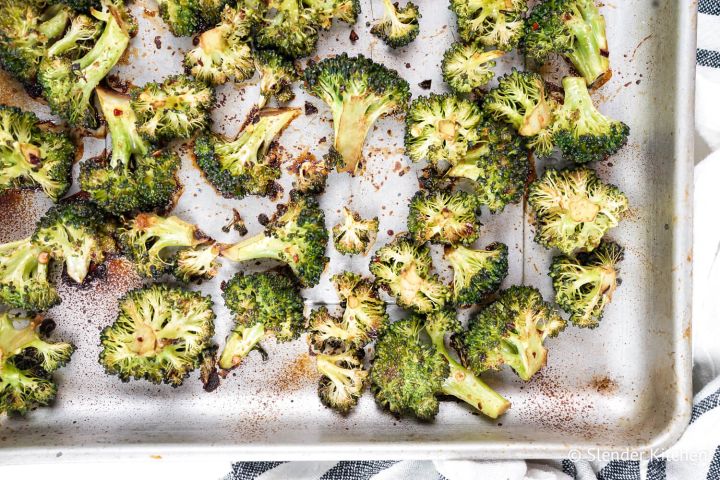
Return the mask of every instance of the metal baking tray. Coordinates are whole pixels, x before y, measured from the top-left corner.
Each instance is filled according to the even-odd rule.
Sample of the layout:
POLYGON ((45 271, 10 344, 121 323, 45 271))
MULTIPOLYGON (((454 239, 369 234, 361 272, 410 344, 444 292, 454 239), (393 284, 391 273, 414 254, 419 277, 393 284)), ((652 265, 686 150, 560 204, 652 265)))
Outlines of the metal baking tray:
MULTIPOLYGON (((475 414, 457 402, 443 402, 437 420, 425 424, 410 418, 397 419, 378 408, 368 392, 353 413, 344 418, 323 407, 316 397, 317 375, 303 339, 286 345, 267 342, 268 362, 253 354, 212 393, 204 392, 195 372, 180 389, 138 381, 125 383, 105 374, 97 361, 100 330, 115 318, 118 296, 141 283, 128 263, 115 259, 108 264, 106 279, 84 288, 60 284, 63 303, 49 313, 57 322, 56 338, 74 341, 78 348, 69 366, 58 372, 59 394, 53 407, 40 409, 23 418, 0 418, 0 463, 45 462, 80 460, 220 457, 224 460, 256 459, 547 458, 594 450, 648 452, 669 447, 687 426, 691 407, 690 340, 693 94, 695 31, 695 1, 624 0, 605 4, 614 77, 593 95, 603 111, 628 123, 633 128, 628 146, 611 160, 596 166, 602 178, 620 186, 630 198, 631 214, 610 235, 626 247, 621 286, 600 327, 591 331, 570 327, 557 338, 549 340, 549 363, 534 380, 524 384, 510 371, 484 376, 490 384, 513 402, 511 410, 496 422, 475 414)), ((392 233, 404 231, 408 199, 416 190, 419 167, 403 156, 403 119, 387 118, 379 121, 366 142, 367 172, 363 177, 333 174, 322 200, 329 228, 339 220, 341 205, 349 204, 364 215, 379 215, 382 228, 376 245, 383 245, 392 233)), ((445 91, 439 68, 443 52, 455 37, 455 21, 445 1, 416 0, 423 13, 420 37, 407 48, 393 52, 370 35, 368 24, 383 13, 380 0, 362 0, 363 14, 354 29, 360 39, 350 43, 350 28, 341 23, 322 35, 316 59, 339 52, 362 53, 399 71, 410 83, 414 96, 428 93, 418 83, 432 79, 432 91, 445 91)), ((152 0, 138 0, 132 8, 140 23, 140 32, 130 45, 127 59, 114 71, 113 82, 140 84, 182 71, 182 55, 192 39, 169 36, 152 0)), ((200 226, 219 241, 237 241, 237 235, 220 230, 238 209, 252 234, 262 230, 256 215, 275 211, 272 200, 250 197, 238 201, 220 198, 194 168, 187 144, 182 144, 184 193, 173 213, 200 226)), ((553 297, 547 272, 552 254, 532 241, 533 232, 523 205, 514 205, 498 215, 483 214, 484 229, 478 244, 502 241, 510 247, 511 270, 504 286, 522 282, 540 287, 547 299, 553 297)), ((280 138, 288 157, 306 150, 322 156, 333 139, 328 107, 298 89, 294 105, 314 104, 320 112, 299 117, 280 138)), ((27 192, 0 197, 0 242, 25 237, 50 203, 40 195, 27 192)), ((233 135, 239 129, 258 92, 256 81, 219 87, 214 129, 233 135)), ((347 268, 367 274, 368 258, 340 256, 329 247, 330 264, 319 286, 305 292, 308 305, 338 303, 328 277, 347 268)), ((196 288, 215 297, 216 339, 221 345, 233 322, 219 295, 219 284, 240 269, 262 267, 226 263, 217 279, 196 288)), ((18 85, 2 74, 0 101, 35 110, 42 118, 51 118, 47 107, 29 99, 18 85)), ((105 148, 103 139, 85 138, 84 159, 105 148)), ((500 71, 523 64, 521 57, 511 54, 498 66, 500 71)), ((547 69, 548 78, 559 77, 559 69, 547 69)), ((284 175, 285 197, 290 188, 290 177, 284 175)))

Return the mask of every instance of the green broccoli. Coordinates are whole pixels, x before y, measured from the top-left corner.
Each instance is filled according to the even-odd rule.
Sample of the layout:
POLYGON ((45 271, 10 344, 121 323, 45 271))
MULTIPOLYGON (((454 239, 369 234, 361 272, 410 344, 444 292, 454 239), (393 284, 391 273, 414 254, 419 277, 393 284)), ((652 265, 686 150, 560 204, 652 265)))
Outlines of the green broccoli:
POLYGON ((169 28, 172 34, 176 36, 190 36, 204 29, 203 20, 200 14, 200 10, 199 6, 200 0, 158 0, 159 14, 169 28))
POLYGON ((288 169, 295 178, 293 182, 293 188, 300 192, 307 193, 322 193, 326 185, 328 176, 333 167, 330 155, 326 155, 320 158, 307 151, 296 157, 288 169))
POLYGON ((485 51, 479 44, 456 42, 445 52, 441 66, 444 80, 455 93, 470 93, 486 85, 494 76, 495 60, 506 54, 501 50, 485 51))
POLYGON ((546 170, 543 176, 532 184, 529 189, 528 202, 536 217, 536 241, 547 248, 556 247, 564 254, 570 255, 577 250, 590 251, 597 247, 605 233, 610 229, 617 226, 622 215, 628 208, 628 199, 617 187, 603 183, 592 169, 582 168, 561 171, 551 168, 546 170))
POLYGON ((318 394, 323 404, 343 414, 347 414, 357 403, 364 390, 368 380, 368 373, 363 367, 364 350, 360 349, 348 349, 338 353, 321 353, 316 355, 316 367, 321 376, 318 387, 318 394))
POLYGON ((78 15, 71 20, 70 26, 64 35, 52 44, 47 50, 47 57, 64 56, 69 56, 76 58, 91 48, 93 43, 102 31, 102 22, 86 15, 78 15))
POLYGON ((340 319, 331 314, 327 307, 323 306, 312 311, 308 320, 308 341, 311 351, 316 354, 321 353, 339 353, 349 348, 360 349, 372 340, 364 326, 356 319, 340 319))
POLYGON ((445 248, 445 256, 454 271, 453 282, 453 291, 455 303, 459 305, 469 305, 481 303, 485 296, 497 290, 508 273, 508 249, 506 245, 501 243, 493 243, 485 248, 477 250, 461 246, 445 248))
POLYGON ((261 96, 257 106, 262 109, 272 97, 276 98, 278 102, 283 103, 291 101, 295 96, 292 87, 292 83, 299 79, 297 69, 294 63, 276 52, 272 50, 260 50, 255 52, 255 66, 260 73, 260 90, 261 96))
POLYGON ((265 356, 259 342, 272 335, 279 341, 284 342, 297 339, 304 328, 303 303, 299 288, 293 280, 287 276, 273 272, 264 272, 249 275, 237 274, 224 285, 223 296, 226 305, 235 316, 235 326, 227 340, 218 362, 220 368, 227 370, 237 367, 251 351, 257 349, 265 356))
POLYGON ((410 96, 409 85, 398 73, 363 56, 351 57, 344 53, 312 65, 305 70, 305 83, 307 92, 326 102, 332 111, 335 137, 332 153, 338 164, 338 172, 349 172, 354 175, 362 171, 362 152, 366 137, 377 119, 383 116, 398 112, 404 111, 410 96))
POLYGON ((386 311, 386 303, 381 299, 377 288, 372 280, 348 271, 333 276, 332 280, 344 308, 343 321, 348 324, 358 324, 368 339, 375 338, 376 334, 390 321, 386 311))
POLYGON ((418 36, 420 28, 419 21, 422 16, 418 7, 414 3, 409 2, 403 7, 399 7, 397 2, 393 4, 392 0, 383 0, 384 9, 385 9, 384 17, 373 25, 371 29, 371 33, 381 39, 389 46, 393 48, 398 48, 403 47, 409 44, 418 36))
POLYGON ((302 0, 263 0, 267 7, 261 12, 260 25, 254 39, 258 46, 262 48, 274 48, 284 55, 293 58, 305 57, 311 54, 315 49, 322 20, 320 12, 315 9, 304 6, 302 0))
POLYGON ((105 327, 101 333, 101 351, 99 360, 109 374, 118 375, 124 383, 132 378, 144 379, 157 384, 166 383, 178 387, 189 374, 200 366, 205 351, 211 346, 215 315, 212 309, 212 299, 199 293, 164 285, 153 285, 130 291, 119 300, 119 316, 112 325, 105 327))
POLYGON ((430 192, 419 190, 410 201, 407 223, 409 231, 417 243, 424 243, 428 241, 439 244, 452 245, 462 244, 467 245, 471 244, 479 237, 480 223, 478 219, 479 215, 479 206, 475 196, 469 193, 461 191, 452 192, 442 191, 430 192))
POLYGON ((50 255, 33 242, 30 237, 0 245, 0 303, 14 308, 19 308, 30 311, 44 311, 60 302, 60 298, 57 292, 48 279, 50 255))
POLYGON ((576 256, 561 255, 554 258, 551 268, 550 275, 556 295, 555 301, 564 310, 570 313, 570 321, 579 327, 594 328, 598 326, 603 314, 604 307, 610 303, 616 289, 620 284, 618 263, 623 260, 624 252, 622 247, 613 242, 603 241, 592 253, 580 253, 576 256))
POLYGON ((97 10, 101 8, 104 0, 53 0, 49 3, 63 4, 68 6, 76 11, 83 12, 90 12, 92 8, 97 10))
POLYGON ((245 4, 246 8, 238 8, 237 10, 242 10, 244 15, 253 16, 252 1, 233 2, 232 0, 197 0, 196 9, 200 18, 199 26, 201 30, 206 30, 222 21, 224 16, 228 14, 228 11, 236 10, 233 6, 238 2, 241 7, 245 4))
POLYGON ((322 28, 329 29, 334 19, 339 20, 351 25, 356 23, 358 17, 361 12, 360 0, 302 0, 303 5, 313 9, 317 12, 322 28))
POLYGON ((267 196, 278 190, 276 181, 281 175, 280 164, 282 159, 271 148, 275 140, 290 123, 300 114, 301 110, 296 108, 288 108, 272 109, 268 108, 260 111, 249 121, 233 141, 222 136, 213 134, 202 135, 196 139, 194 149, 196 162, 210 183, 225 197, 243 198, 246 194, 267 196))
POLYGON ((524 33, 524 15, 527 10, 528 0, 451 0, 450 8, 457 16, 459 34, 464 42, 477 43, 506 51, 510 51, 517 46, 524 33))
POLYGON ((370 219, 362 219, 358 213, 350 210, 346 207, 343 207, 344 221, 334 226, 332 230, 334 244, 337 251, 342 254, 347 255, 357 255, 361 254, 366 255, 374 244, 376 239, 379 228, 379 221, 377 217, 370 219))

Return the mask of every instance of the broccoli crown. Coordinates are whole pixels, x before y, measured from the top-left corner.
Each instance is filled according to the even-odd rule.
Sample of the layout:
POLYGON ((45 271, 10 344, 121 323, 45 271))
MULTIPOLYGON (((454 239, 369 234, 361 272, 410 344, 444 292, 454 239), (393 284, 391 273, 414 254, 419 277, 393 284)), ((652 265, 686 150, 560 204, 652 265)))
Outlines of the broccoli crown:
POLYGON ((555 111, 557 107, 556 102, 546 94, 545 82, 539 74, 531 72, 521 72, 514 69, 512 72, 500 78, 498 86, 492 89, 484 99, 483 109, 495 119, 508 123, 514 127, 522 137, 530 137, 527 144, 541 156, 548 155, 553 148, 552 127, 555 111))
POLYGON ((497 290, 508 273, 508 249, 506 245, 501 243, 494 243, 478 250, 460 246, 445 249, 445 256, 454 270, 453 289, 455 303, 461 305, 468 305, 480 303, 486 295, 497 290))
POLYGON ((293 188, 300 192, 307 193, 321 193, 324 191, 329 173, 332 168, 330 155, 325 155, 319 158, 309 152, 304 152, 295 159, 288 170, 295 178, 293 182, 293 188))
POLYGON ((101 8, 102 4, 102 0, 55 0, 54 3, 60 3, 68 6, 76 11, 85 12, 90 12, 93 8, 97 10, 101 8))
POLYGON ((67 134, 62 132, 54 132, 43 128, 34 113, 23 111, 14 107, 0 105, 0 194, 8 189, 39 187, 55 202, 66 193, 71 183, 70 175, 75 152, 75 147, 67 134))
POLYGON ((227 246, 221 251, 224 257, 236 262, 265 258, 278 260, 287 264, 304 287, 316 286, 328 260, 325 251, 329 237, 325 224, 324 214, 315 197, 293 192, 289 204, 279 206, 267 225, 265 232, 234 245, 227 246))
POLYGON ((414 161, 429 159, 434 165, 443 160, 454 165, 464 158, 470 146, 478 139, 477 128, 482 120, 482 114, 480 109, 475 103, 453 94, 432 94, 428 97, 419 97, 413 101, 406 116, 405 145, 407 155, 414 161))
POLYGON ((560 148, 564 158, 580 163, 586 163, 594 161, 600 161, 617 152, 626 144, 629 133, 629 127, 622 122, 608 118, 602 114, 596 109, 588 92, 586 82, 580 77, 567 77, 562 80, 565 94, 563 106, 557 111, 557 119, 553 128, 555 132, 554 142, 560 148))
POLYGON ((358 17, 361 12, 360 0, 301 0, 304 6, 314 9, 318 14, 321 26, 326 29, 329 29, 334 19, 336 19, 352 25, 356 23, 358 17))
POLYGON ((0 304, 31 311, 45 311, 61 301, 57 292, 48 280, 48 271, 50 256, 34 243, 30 237, 21 240, 0 244, 0 304))
POLYGON ((212 301, 209 296, 205 297, 199 293, 164 285, 153 285, 131 291, 119 300, 119 315, 112 325, 105 327, 101 333, 101 351, 99 360, 109 374, 118 375, 124 383, 131 378, 144 379, 157 384, 166 383, 176 387, 181 385, 190 372, 199 367, 205 350, 210 347, 214 330, 215 315, 212 309, 212 301))
POLYGON ((527 381, 545 365, 547 357, 547 351, 543 343, 547 337, 554 337, 565 328, 566 322, 551 305, 545 302, 537 289, 526 286, 514 286, 501 292, 498 299, 471 318, 467 332, 459 340, 464 352, 462 356, 471 370, 478 374, 487 370, 497 370, 505 363, 512 368, 520 378, 527 381))
POLYGON ((261 13, 260 26, 254 38, 260 48, 273 48, 285 55, 292 58, 304 57, 310 55, 315 49, 318 38, 318 33, 321 23, 321 16, 317 10, 304 6, 302 0, 264 0, 268 7, 261 13))
POLYGON ((333 239, 336 250, 342 254, 351 255, 367 254, 374 244, 376 239, 379 228, 379 221, 377 217, 370 219, 362 219, 358 213, 351 210, 343 206, 344 221, 334 226, 332 230, 333 239))
POLYGON ((51 57, 60 56, 67 56, 73 59, 76 59, 92 47, 92 45, 102 30, 102 22, 92 17, 85 15, 76 15, 71 21, 68 29, 63 36, 53 43, 47 50, 47 56, 51 57))
POLYGON ((387 290, 391 295, 395 297, 399 306, 421 313, 427 313, 442 307, 450 300, 450 293, 448 287, 441 282, 436 275, 431 275, 432 263, 429 247, 422 245, 417 245, 409 235, 397 235, 393 241, 377 250, 370 263, 370 271, 376 278, 376 283, 387 290))
POLYGON ((342 352, 329 354, 321 353, 316 356, 316 367, 321 376, 318 386, 318 394, 322 403, 326 406, 346 415, 357 403, 364 390, 368 380, 368 372, 363 367, 364 350, 358 349, 349 349, 342 352))
POLYGON ((189 36, 203 30, 205 26, 200 11, 199 5, 201 0, 158 0, 158 4, 160 16, 168 26, 172 34, 176 36, 189 36))
POLYGON ((103 228, 105 221, 103 213, 93 204, 86 200, 77 200, 72 202, 55 205, 39 220, 32 238, 36 243, 54 259, 64 261, 67 275, 78 283, 82 283, 89 272, 91 264, 100 265, 104 260, 103 228))
POLYGON ((63 342, 48 342, 41 333, 42 318, 12 318, 6 313, 0 313, 0 413, 15 413, 24 414, 40 406, 46 406, 55 398, 57 387, 52 378, 52 373, 67 363, 75 349, 72 344, 63 342), (24 328, 16 328, 14 320, 28 323, 24 328))
POLYGON ((570 314, 570 321, 579 327, 594 328, 598 326, 603 314, 604 307, 611 302, 614 292, 620 283, 618 263, 623 259, 624 249, 616 243, 604 240, 592 253, 581 253, 576 256, 561 255, 554 258, 551 266, 550 275, 556 295, 555 301, 564 310, 570 314))
POLYGON ((391 0, 383 0, 385 11, 384 17, 373 25, 371 29, 371 33, 381 39, 389 46, 393 48, 399 48, 408 45, 418 36, 420 28, 419 21, 422 16, 418 7, 414 3, 409 2, 403 7, 399 7, 397 3, 393 4, 391 0))
MULTIPOLYGON (((198 13, 200 17, 200 27, 204 30, 225 20, 227 15, 232 15, 237 11, 243 11, 243 17, 248 16, 249 8, 232 8, 235 3, 231 0, 197 0, 196 7, 198 13)), ((239 27, 242 27, 247 23, 243 22, 239 27)), ((237 2, 242 4, 246 2, 237 2)))
POLYGON ((608 50, 604 17, 599 11, 594 0, 545 0, 535 6, 526 21, 525 35, 523 41, 523 49, 526 55, 536 61, 544 63, 552 53, 563 55, 581 75, 588 85, 594 84, 598 86, 606 82, 611 76, 610 64, 607 56, 608 50))
POLYGON ((300 113, 300 108, 282 108, 280 109, 263 109, 247 124, 234 140, 229 140, 221 136, 209 134, 200 136, 195 142, 195 154, 196 162, 212 185, 225 197, 241 198, 249 194, 264 196, 270 195, 277 190, 275 181, 281 176, 280 165, 282 158, 270 149, 274 141, 282 132, 300 113))
POLYGON ((358 324, 368 338, 374 338, 389 320, 386 310, 386 303, 381 299, 377 288, 371 280, 354 273, 346 271, 331 277, 344 309, 343 321, 348 324, 358 324))
POLYGON ((167 78, 161 83, 150 82, 141 88, 133 88, 131 106, 137 117, 138 131, 151 141, 162 141, 177 138, 188 138, 198 131, 208 128, 210 123, 210 111, 215 99, 213 89, 204 83, 193 79, 185 75, 175 75, 167 78))
POLYGON ((236 367, 252 350, 261 348, 258 343, 270 335, 274 335, 278 341, 290 341, 298 338, 304 327, 303 302, 298 285, 288 276, 273 272, 264 272, 249 275, 237 274, 224 286, 223 295, 226 306, 235 314, 235 326, 227 341, 218 363, 220 367, 227 370, 236 367))
POLYGON ((442 191, 428 192, 420 189, 413 197, 410 202, 409 211, 407 222, 409 231, 415 240, 419 243, 429 242, 450 245, 463 244, 468 245, 474 242, 479 236, 480 224, 478 219, 479 215, 479 206, 474 195, 461 191, 452 192, 442 191))
POLYGON ((494 76, 495 59, 502 57, 506 53, 500 50, 485 51, 479 44, 456 42, 445 52, 441 67, 444 80, 455 93, 470 93, 486 85, 494 76))
POLYGON ((622 215, 628 208, 628 199, 617 187, 603 183, 592 169, 584 168, 558 170, 550 168, 529 187, 528 202, 535 214, 536 220, 536 230, 535 241, 549 248, 556 247, 566 255, 570 255, 576 250, 590 251, 597 247, 605 233, 610 229, 617 226, 622 215))
POLYGON ((337 56, 325 59, 308 67, 305 71, 305 83, 307 91, 327 103, 333 115, 334 135, 334 155, 338 161, 338 172, 349 172, 354 175, 362 170, 362 149, 368 133, 377 119, 383 116, 404 110, 410 97, 409 84, 396 72, 363 56, 351 57, 344 53, 337 56))
POLYGON ((295 96, 292 90, 292 83, 299 79, 299 75, 296 67, 294 63, 273 50, 259 50, 255 52, 255 66, 260 73, 260 88, 261 98, 259 102, 259 107, 262 108, 271 97, 275 97, 278 102, 284 103, 292 100, 295 96))
POLYGON ((510 51, 517 45, 524 33, 524 14, 527 10, 527 0, 451 0, 450 8, 457 16, 459 34, 464 42, 479 43, 486 46, 493 46, 505 51, 510 51))
POLYGON ((371 341, 371 339, 361 324, 355 320, 347 321, 332 315, 327 308, 323 306, 311 312, 308 322, 308 342, 313 353, 337 353, 343 351, 349 346, 353 348, 361 348, 371 341))

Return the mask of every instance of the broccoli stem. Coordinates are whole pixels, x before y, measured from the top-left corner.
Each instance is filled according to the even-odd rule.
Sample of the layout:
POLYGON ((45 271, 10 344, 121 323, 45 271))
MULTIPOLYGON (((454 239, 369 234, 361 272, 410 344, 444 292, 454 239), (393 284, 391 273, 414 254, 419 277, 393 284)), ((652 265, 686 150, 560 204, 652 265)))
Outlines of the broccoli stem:
POLYGON ((240 325, 235 328, 228 338, 225 346, 219 360, 218 364, 222 369, 227 370, 231 369, 239 365, 246 356, 254 349, 258 347, 259 342, 265 338, 266 334, 266 329, 262 323, 257 323, 249 327, 240 325))
POLYGON ((338 388, 340 390, 347 388, 348 384, 348 379, 351 375, 349 369, 340 367, 333 361, 329 360, 330 356, 321 354, 316 357, 316 367, 321 374, 327 376, 338 388))
POLYGON ((513 368, 521 379, 527 381, 545 365, 547 357, 547 351, 543 345, 543 337, 536 329, 534 324, 530 324, 533 326, 518 334, 523 337, 512 335, 504 339, 501 343, 501 356, 508 365, 513 368))
POLYGON ((567 24, 574 37, 573 48, 571 52, 565 53, 573 65, 583 77, 588 85, 592 85, 599 78, 605 76, 609 69, 609 59, 600 52, 607 50, 607 44, 602 45, 598 40, 597 34, 600 29, 604 30, 604 26, 600 27, 596 19, 592 19, 592 24, 585 19, 583 14, 576 6, 573 17, 567 24))
POLYGON ((69 17, 68 9, 62 6, 57 6, 58 10, 49 20, 47 20, 38 26, 38 31, 49 41, 61 35, 65 30, 69 17))
POLYGON ((239 262, 263 258, 283 260, 283 256, 281 252, 288 246, 285 243, 273 237, 266 236, 263 232, 246 240, 233 245, 226 249, 222 250, 222 256, 234 261, 239 262))
POLYGON ((35 334, 34 327, 29 326, 19 330, 14 327, 11 317, 8 315, 0 316, 0 334, 0 364, 4 363, 5 359, 18 353, 22 350, 33 344, 37 339, 37 335, 35 334))
POLYGON ((149 146, 136 129, 136 116, 130 105, 130 97, 110 89, 98 87, 96 91, 101 109, 111 135, 112 145, 112 154, 110 164, 112 168, 122 167, 128 169, 132 154, 145 155, 149 152, 149 146))
POLYGON ((342 157, 342 164, 338 166, 338 172, 348 172, 355 174, 361 162, 364 143, 369 132, 376 119, 381 115, 368 113, 374 107, 368 102, 364 101, 360 98, 352 96, 343 103, 340 113, 336 116, 334 148, 342 157))

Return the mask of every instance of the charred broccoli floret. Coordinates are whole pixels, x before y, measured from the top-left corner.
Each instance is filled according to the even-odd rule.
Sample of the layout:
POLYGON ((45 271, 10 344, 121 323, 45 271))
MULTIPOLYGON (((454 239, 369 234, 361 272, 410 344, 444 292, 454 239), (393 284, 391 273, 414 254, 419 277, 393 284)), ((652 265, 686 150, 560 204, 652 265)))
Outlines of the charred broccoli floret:
POLYGON ((617 226, 622 215, 628 208, 628 199, 617 187, 603 183, 592 169, 582 168, 560 171, 551 168, 546 170, 543 176, 532 184, 529 189, 528 202, 535 214, 536 220, 536 230, 535 241, 549 248, 555 247, 568 256, 577 250, 590 251, 597 247, 605 233, 610 229, 617 226))
MULTIPOLYGON (((232 6, 239 3, 241 8, 236 9, 238 10, 242 9, 247 14, 254 16, 253 5, 256 1, 241 2, 234 2, 231 0, 197 0, 197 9, 201 19, 200 26, 202 30, 206 29, 221 22, 224 14, 229 10, 237 10, 232 6)), ((253 22, 252 27, 256 26, 253 22)))
POLYGON ((384 8, 384 16, 372 26, 371 33, 381 39, 389 46, 393 48, 399 48, 408 45, 418 36, 420 28, 419 22, 421 15, 419 8, 413 2, 408 2, 404 7, 400 7, 397 2, 394 3, 390 0, 383 0, 384 8))
POLYGON ((588 85, 600 86, 608 80, 612 74, 608 57, 608 44, 606 34, 605 21, 594 0, 545 0, 534 7, 526 22, 526 30, 523 42, 523 50, 527 56, 543 64, 551 54, 556 53, 567 59, 580 74, 588 85))
POLYGON ((70 186, 71 180, 70 175, 75 152, 75 147, 67 134, 62 132, 54 132, 44 126, 34 114, 12 107, 0 105, 0 194, 9 189, 39 187, 55 202, 66 193, 70 186))
POLYGON ((266 7, 261 13, 260 26, 255 36, 255 40, 261 48, 273 48, 285 55, 292 58, 297 58, 310 55, 315 49, 322 20, 321 14, 318 10, 304 6, 302 0, 264 0, 266 7))
POLYGON ((480 108, 473 102, 453 94, 432 94, 428 97, 419 97, 413 101, 406 116, 405 145, 407 155, 415 162, 428 158, 434 165, 444 161, 454 165, 463 159, 467 153, 468 149, 478 138, 477 128, 482 120, 482 114, 480 108))
POLYGON ((479 206, 474 195, 461 191, 452 192, 442 191, 431 192, 420 190, 411 198, 407 223, 409 232, 418 243, 429 242, 448 245, 471 244, 478 238, 480 229, 479 214, 479 206))
POLYGON ((358 323, 369 339, 375 338, 377 333, 389 320, 386 310, 386 304, 380 297, 376 286, 371 280, 354 273, 347 271, 331 277, 344 309, 343 318, 344 323, 358 323))
POLYGON ((557 112, 557 119, 553 128, 555 132, 554 141, 561 151, 565 158, 580 163, 584 163, 603 160, 616 152, 626 144, 629 133, 629 127, 622 122, 606 117, 596 109, 588 92, 586 82, 580 77, 567 77, 563 79, 564 97, 564 102, 557 112))
POLYGON ((570 321, 579 327, 594 328, 598 326, 603 314, 604 307, 612 301, 613 294, 620 284, 618 263, 623 260, 624 252, 622 247, 613 242, 603 241, 592 253, 581 253, 576 256, 561 255, 554 258, 550 272, 556 296, 555 301, 564 310, 570 314, 570 321))
POLYGON ((445 257, 449 262, 454 271, 453 282, 453 291, 455 303, 459 305, 470 305, 479 303, 487 295, 497 290, 508 273, 508 249, 506 245, 501 243, 494 243, 483 249, 473 249, 462 246, 453 247, 445 249, 445 257))
POLYGON ((443 307, 450 299, 450 292, 447 286, 440 281, 436 275, 431 274, 432 262, 429 247, 422 245, 417 245, 409 235, 398 235, 392 242, 379 249, 371 260, 369 270, 376 278, 376 283, 385 289, 396 299, 399 306, 421 313, 427 313, 443 307))
POLYGON ((0 244, 0 303, 14 308, 19 308, 30 311, 44 311, 60 302, 60 297, 48 278, 50 255, 33 242, 31 238, 0 244))
MULTIPOLYGON (((62 4, 66 5, 76 11, 83 12, 89 12, 92 8, 97 9, 101 8, 103 0, 54 0, 48 3, 62 4)), ((121 0, 115 0, 118 1, 123 1, 121 0)))
POLYGON ((310 66, 305 71, 305 84, 308 92, 326 102, 330 108, 333 116, 334 136, 333 156, 337 158, 338 172, 349 172, 354 175, 362 171, 362 151, 366 137, 376 120, 383 116, 404 110, 410 97, 409 85, 398 73, 363 56, 351 57, 344 53, 310 66))
POLYGON ((360 349, 349 349, 338 353, 321 353, 316 355, 316 366, 321 376, 318 387, 318 394, 322 403, 328 407, 345 414, 355 407, 364 390, 368 380, 368 373, 363 367, 364 350, 360 349))
POLYGON ((327 181, 328 176, 333 167, 330 156, 326 155, 319 158, 309 152, 304 152, 297 157, 289 168, 289 172, 294 176, 293 186, 297 191, 305 193, 320 193, 324 191, 327 181))
POLYGON ((308 341, 310 348, 313 353, 336 353, 341 352, 349 347, 354 348, 361 348, 372 340, 368 333, 356 319, 348 320, 338 318, 330 313, 327 307, 323 306, 312 311, 308 321, 308 341))
POLYGON ((235 316, 235 326, 228 338, 218 362, 220 368, 227 370, 237 367, 251 351, 257 349, 264 354, 260 342, 267 337, 274 336, 278 341, 285 342, 297 339, 304 327, 305 321, 303 314, 303 301, 298 287, 292 279, 282 274, 271 272, 264 272, 249 275, 237 274, 225 285, 223 292, 225 303, 235 316))
POLYGON ((472 371, 478 374, 487 370, 499 370, 503 364, 509 365, 520 378, 527 381, 546 364, 547 352, 544 342, 547 337, 554 337, 565 328, 566 322, 549 304, 545 302, 537 289, 526 286, 514 286, 501 292, 498 299, 471 318, 467 332, 456 340, 463 352, 461 356, 472 371))
POLYGON ((233 141, 222 136, 213 134, 203 135, 195 140, 195 154, 196 162, 212 185, 225 197, 241 198, 248 194, 266 196, 276 191, 276 181, 281 175, 280 164, 282 159, 270 150, 275 140, 281 133, 300 113, 300 109, 295 108, 269 109, 260 110, 245 126, 233 141))
POLYGON ((370 219, 362 219, 358 213, 351 210, 343 206, 344 221, 334 226, 332 230, 334 244, 337 251, 346 255, 357 255, 361 254, 366 255, 372 247, 376 239, 379 228, 379 221, 377 217, 370 219))
POLYGON ((524 15, 527 10, 527 0, 451 0, 450 8, 457 16, 459 34, 463 41, 477 43, 487 46, 493 46, 505 51, 509 51, 516 47, 524 33, 524 15))
POLYGON ((324 255, 329 236, 325 224, 324 214, 315 197, 293 193, 288 204, 279 206, 267 225, 265 232, 233 245, 225 245, 221 254, 230 260, 239 262, 265 258, 274 259, 288 264, 303 286, 308 287, 316 286, 329 258, 324 255))
POLYGON ((131 104, 137 118, 137 127, 139 132, 151 141, 162 141, 177 138, 188 138, 198 131, 208 128, 210 123, 210 109, 214 103, 214 93, 212 88, 204 83, 193 79, 185 75, 175 75, 165 79, 162 83, 147 83, 143 88, 133 88, 131 104))
POLYGON ((501 50, 485 51, 479 44, 456 42, 445 52, 441 66, 444 80, 452 90, 458 93, 470 93, 486 85, 494 76, 495 59, 502 57, 506 53, 501 50))
POLYGON ((172 34, 176 36, 189 36, 201 30, 205 27, 198 8, 200 0, 157 0, 160 15, 169 28, 172 34))
POLYGON ((47 50, 47 56, 52 57, 64 55, 75 58, 91 48, 94 41, 102 30, 102 23, 96 19, 86 15, 77 15, 71 21, 68 29, 63 36, 53 43, 47 50))
POLYGON ((329 29, 334 19, 336 19, 352 25, 356 23, 358 16, 361 12, 360 0, 301 0, 304 5, 315 10, 319 18, 321 26, 326 29, 329 29))
POLYGON ((72 344, 63 342, 48 342, 45 338, 42 318, 12 318, 6 313, 0 313, 0 413, 13 413, 24 414, 38 407, 47 405, 56 397, 57 387, 51 373, 68 363, 75 348, 72 344), (20 329, 16 327, 14 321, 28 324, 20 329))
POLYGON ((510 407, 510 403, 451 357, 444 343, 444 336, 460 327, 452 312, 437 312, 427 317, 425 325, 421 318, 415 315, 392 323, 381 333, 376 345, 376 352, 370 376, 372 390, 378 403, 392 412, 398 414, 411 413, 423 420, 432 420, 439 411, 438 395, 449 395, 462 400, 492 418, 497 418, 510 407), (423 342, 421 335, 424 329, 430 337, 431 343, 423 342))
POLYGON ((119 302, 119 314, 114 323, 104 328, 101 334, 101 351, 99 360, 109 374, 118 375, 124 383, 132 378, 144 379, 157 384, 166 383, 178 387, 191 372, 199 367, 205 351, 211 346, 215 315, 212 309, 212 297, 179 288, 156 284, 128 292, 119 302))
POLYGON ((295 64, 273 50, 261 50, 255 52, 255 65, 260 74, 260 91, 261 95, 258 105, 260 109, 265 106, 271 97, 275 97, 279 103, 285 103, 291 101, 295 96, 292 87, 292 83, 298 80, 299 76, 295 64))

